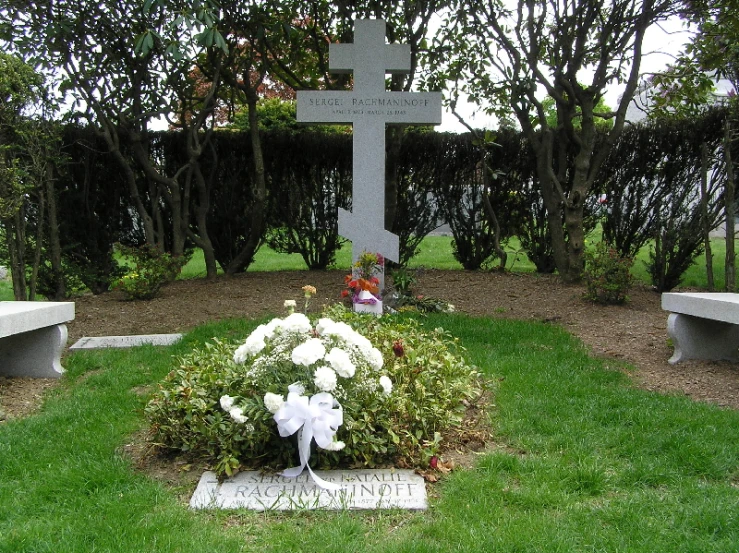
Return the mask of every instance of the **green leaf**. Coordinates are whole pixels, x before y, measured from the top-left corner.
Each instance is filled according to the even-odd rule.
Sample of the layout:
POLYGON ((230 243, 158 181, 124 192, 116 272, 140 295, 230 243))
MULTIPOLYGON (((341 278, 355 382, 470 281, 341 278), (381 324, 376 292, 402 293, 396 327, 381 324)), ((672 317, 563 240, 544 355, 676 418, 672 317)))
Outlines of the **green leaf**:
POLYGON ((146 55, 148 52, 145 45, 147 33, 145 32, 139 35, 138 35, 135 41, 134 48, 134 52, 139 55, 146 55))

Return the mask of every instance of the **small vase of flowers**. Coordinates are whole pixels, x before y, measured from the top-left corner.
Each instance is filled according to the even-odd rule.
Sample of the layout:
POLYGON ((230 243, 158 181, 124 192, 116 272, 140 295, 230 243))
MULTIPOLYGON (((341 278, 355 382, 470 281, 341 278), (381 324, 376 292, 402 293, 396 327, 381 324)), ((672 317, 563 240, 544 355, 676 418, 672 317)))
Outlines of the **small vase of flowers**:
POLYGON ((352 273, 345 277, 346 289, 342 291, 342 297, 351 299, 355 312, 363 312, 372 313, 378 316, 382 315, 383 307, 380 285, 380 277, 384 271, 384 260, 383 255, 364 251, 358 258, 352 266, 352 273))

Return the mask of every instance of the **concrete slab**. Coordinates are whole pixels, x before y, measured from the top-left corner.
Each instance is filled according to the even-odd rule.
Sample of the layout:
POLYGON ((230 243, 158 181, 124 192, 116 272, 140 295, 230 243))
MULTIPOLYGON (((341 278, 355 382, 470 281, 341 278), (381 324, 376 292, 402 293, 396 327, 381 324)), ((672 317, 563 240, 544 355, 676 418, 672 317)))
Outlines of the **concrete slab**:
POLYGON ((70 347, 70 350, 102 349, 109 348, 123 348, 134 347, 144 345, 167 346, 178 342, 182 338, 182 334, 153 334, 151 335, 108 336, 100 337, 83 337, 70 347))

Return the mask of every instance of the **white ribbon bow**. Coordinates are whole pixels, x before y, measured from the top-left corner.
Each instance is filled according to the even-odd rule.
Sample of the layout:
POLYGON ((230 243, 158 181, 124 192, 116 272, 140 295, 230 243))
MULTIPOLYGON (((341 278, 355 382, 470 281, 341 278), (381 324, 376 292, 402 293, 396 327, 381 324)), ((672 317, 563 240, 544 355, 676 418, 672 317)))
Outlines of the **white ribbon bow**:
POLYGON ((291 391, 287 396, 287 400, 274 416, 281 437, 286 437, 298 432, 298 444, 300 465, 283 471, 282 475, 286 477, 298 477, 306 467, 315 483, 321 488, 334 491, 342 488, 342 486, 328 482, 315 475, 308 464, 310 453, 311 442, 314 438, 319 447, 326 448, 332 443, 337 430, 343 423, 343 413, 337 401, 328 393, 319 393, 310 398, 291 391))

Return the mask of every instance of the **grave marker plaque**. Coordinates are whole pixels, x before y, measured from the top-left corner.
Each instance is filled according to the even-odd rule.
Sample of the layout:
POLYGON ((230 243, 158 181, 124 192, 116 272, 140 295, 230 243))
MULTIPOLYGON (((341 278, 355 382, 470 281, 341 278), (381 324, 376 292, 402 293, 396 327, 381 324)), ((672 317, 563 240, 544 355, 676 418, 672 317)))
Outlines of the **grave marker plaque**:
POLYGON ((290 478, 275 474, 264 474, 257 471, 245 471, 220 483, 213 472, 208 471, 203 474, 189 505, 194 509, 210 508, 229 509, 243 508, 253 510, 336 509, 370 509, 395 508, 417 510, 427 509, 427 499, 424 479, 411 470, 367 469, 363 470, 346 470, 316 471, 317 475, 326 480, 343 486, 342 490, 332 491, 322 489, 315 484, 307 472, 295 478, 290 478))

